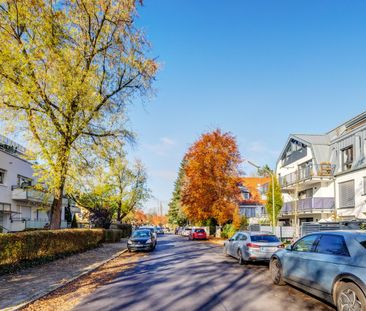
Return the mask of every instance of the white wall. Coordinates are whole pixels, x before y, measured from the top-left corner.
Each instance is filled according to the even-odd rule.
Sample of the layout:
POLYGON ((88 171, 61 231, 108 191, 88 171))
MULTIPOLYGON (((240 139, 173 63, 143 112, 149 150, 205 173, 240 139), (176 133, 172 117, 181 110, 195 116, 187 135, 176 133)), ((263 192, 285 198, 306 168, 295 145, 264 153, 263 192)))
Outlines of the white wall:
POLYGON ((366 215, 362 213, 366 213, 366 196, 363 192, 363 177, 366 177, 366 168, 364 168, 359 170, 347 173, 336 177, 336 204, 337 212, 338 216, 343 217, 349 217, 353 218, 366 219, 366 215), (341 183, 350 180, 354 180, 355 188, 355 208, 339 209, 339 183, 341 183))

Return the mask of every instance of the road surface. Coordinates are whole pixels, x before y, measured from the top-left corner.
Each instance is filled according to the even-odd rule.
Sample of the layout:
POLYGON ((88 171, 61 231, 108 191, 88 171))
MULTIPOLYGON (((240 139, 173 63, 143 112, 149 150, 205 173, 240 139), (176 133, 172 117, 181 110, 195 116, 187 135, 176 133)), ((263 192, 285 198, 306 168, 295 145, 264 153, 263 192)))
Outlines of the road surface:
POLYGON ((139 259, 134 268, 122 272, 111 282, 101 287, 81 302, 74 310, 79 311, 116 310, 143 311, 180 310, 184 311, 199 310, 251 311, 304 310, 325 311, 334 309, 330 306, 290 286, 274 286, 271 282, 268 267, 265 263, 251 264, 241 267, 234 258, 223 256, 221 246, 201 241, 190 241, 186 238, 172 235, 159 237, 157 249, 152 253, 148 253, 139 259))

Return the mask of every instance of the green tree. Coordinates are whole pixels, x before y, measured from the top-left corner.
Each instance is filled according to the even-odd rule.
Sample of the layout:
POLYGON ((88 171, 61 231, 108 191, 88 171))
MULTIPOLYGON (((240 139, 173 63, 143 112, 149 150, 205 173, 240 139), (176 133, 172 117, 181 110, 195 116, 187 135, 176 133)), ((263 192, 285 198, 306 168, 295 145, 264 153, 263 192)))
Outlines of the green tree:
POLYGON ((35 167, 41 183, 46 183, 54 198, 51 210, 51 229, 59 228, 61 221, 62 198, 68 187, 70 178, 80 173, 81 168, 74 166, 82 159, 87 160, 88 153, 93 153, 93 147, 103 142, 117 139, 124 140, 129 133, 125 129, 125 107, 129 101, 139 95, 144 95, 149 89, 157 68, 156 62, 147 56, 148 45, 141 31, 135 27, 138 0, 109 0, 93 1, 71 0, 41 0, 27 1, 15 0, 0 2, 0 116, 8 125, 9 130, 24 130, 32 149, 32 158, 39 163, 35 167))
POLYGON ((183 210, 183 208, 181 200, 181 189, 183 184, 184 174, 184 170, 185 160, 183 159, 180 165, 177 178, 174 184, 174 189, 172 195, 172 197, 168 205, 169 206, 168 215, 168 220, 170 224, 175 224, 181 226, 185 225, 187 222, 187 218, 183 210))
MULTIPOLYGON (((274 185, 275 213, 275 221, 274 223, 277 224, 277 219, 283 205, 283 200, 280 185, 276 176, 274 176, 274 185)), ((272 194, 272 189, 273 185, 271 180, 266 196, 267 196, 267 201, 265 206, 270 220, 272 225, 273 224, 273 206, 272 201, 273 203, 272 194)))
POLYGON ((273 173, 272 169, 266 164, 262 167, 257 169, 257 175, 263 177, 270 176, 269 172, 273 173))

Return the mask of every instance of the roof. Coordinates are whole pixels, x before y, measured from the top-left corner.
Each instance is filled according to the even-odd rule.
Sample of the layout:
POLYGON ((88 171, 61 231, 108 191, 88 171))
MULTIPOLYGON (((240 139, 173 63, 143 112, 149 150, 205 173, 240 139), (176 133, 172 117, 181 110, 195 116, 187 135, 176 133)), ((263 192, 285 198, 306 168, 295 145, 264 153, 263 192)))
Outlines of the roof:
POLYGON ((364 230, 328 230, 330 231, 326 230, 325 231, 321 231, 309 233, 310 234, 341 234, 339 233, 346 235, 356 235, 354 234, 361 235, 365 235, 366 237, 366 231, 364 230))

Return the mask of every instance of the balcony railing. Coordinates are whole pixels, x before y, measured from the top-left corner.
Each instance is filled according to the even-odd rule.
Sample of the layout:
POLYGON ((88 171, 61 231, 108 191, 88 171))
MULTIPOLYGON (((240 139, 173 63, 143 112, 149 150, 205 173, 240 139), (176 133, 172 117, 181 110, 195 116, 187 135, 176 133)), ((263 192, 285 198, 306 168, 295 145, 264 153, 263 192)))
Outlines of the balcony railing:
MULTIPOLYGON (((45 228, 49 226, 50 222, 48 219, 41 219, 37 220, 26 220, 25 223, 25 228, 40 229, 41 229, 45 228)), ((61 228, 67 228, 67 222, 65 221, 61 221, 61 228)))
MULTIPOLYGON (((333 211, 335 208, 335 203, 334 198, 330 197, 313 197, 311 198, 299 199, 297 202, 297 214, 308 213, 317 213, 333 211)), ((282 215, 295 214, 295 207, 296 201, 292 201, 290 202, 286 202, 281 210, 280 214, 282 215)))
POLYGON ((299 169, 296 171, 292 173, 280 177, 280 184, 283 188, 284 187, 295 184, 298 182, 308 180, 306 179, 311 179, 315 177, 324 178, 329 178, 333 177, 335 168, 335 165, 332 165, 328 163, 323 163, 325 164, 320 164, 312 165, 308 167, 299 169))
POLYGON ((51 194, 30 188, 29 188, 12 187, 12 199, 14 200, 29 201, 39 203, 41 203, 45 205, 51 205, 53 201, 53 197, 51 194))

